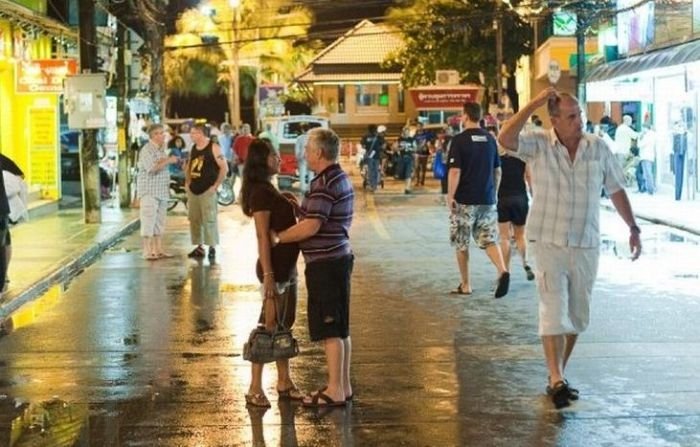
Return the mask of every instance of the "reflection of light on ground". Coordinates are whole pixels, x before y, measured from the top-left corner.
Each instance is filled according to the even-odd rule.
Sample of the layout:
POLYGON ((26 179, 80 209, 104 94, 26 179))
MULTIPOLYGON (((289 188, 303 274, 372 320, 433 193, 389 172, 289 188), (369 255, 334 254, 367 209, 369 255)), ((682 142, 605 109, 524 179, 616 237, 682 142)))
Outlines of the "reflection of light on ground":
POLYGON ((54 306, 63 295, 63 285, 59 284, 49 288, 45 294, 38 298, 24 305, 20 309, 13 313, 9 320, 5 322, 5 329, 9 331, 15 331, 19 329, 30 325, 35 322, 39 316, 54 306))
POLYGON ((691 234, 657 225, 645 225, 641 221, 643 254, 637 261, 631 262, 628 239, 629 233, 627 227, 618 216, 610 212, 601 212, 601 231, 603 235, 601 249, 602 253, 598 276, 612 282, 633 285, 643 285, 654 292, 676 292, 696 297, 700 274, 700 266, 696 263, 686 261, 700 257, 700 238, 691 234))

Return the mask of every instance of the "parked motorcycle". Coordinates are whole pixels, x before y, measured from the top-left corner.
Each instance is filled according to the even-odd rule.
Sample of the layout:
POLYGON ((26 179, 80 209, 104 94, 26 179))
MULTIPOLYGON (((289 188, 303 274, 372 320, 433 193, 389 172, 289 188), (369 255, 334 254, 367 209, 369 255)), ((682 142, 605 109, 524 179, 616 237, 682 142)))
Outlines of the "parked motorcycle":
POLYGON ((233 184, 235 177, 231 176, 227 176, 217 190, 217 201, 219 205, 226 206, 230 205, 235 202, 235 193, 233 189, 233 184))
POLYGON ((185 187, 185 179, 181 177, 175 177, 171 176, 169 185, 170 195, 167 208, 169 212, 174 209, 180 201, 182 202, 186 209, 187 206, 187 195, 185 187))

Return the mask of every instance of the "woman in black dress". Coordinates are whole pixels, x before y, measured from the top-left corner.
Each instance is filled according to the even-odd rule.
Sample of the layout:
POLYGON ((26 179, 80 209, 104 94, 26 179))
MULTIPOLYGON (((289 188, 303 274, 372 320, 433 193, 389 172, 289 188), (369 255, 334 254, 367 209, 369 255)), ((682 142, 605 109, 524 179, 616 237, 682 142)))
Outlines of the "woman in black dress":
MULTIPOLYGON (((295 319, 297 296, 297 277, 296 266, 299 250, 296 243, 280 244, 273 248, 270 239, 270 230, 280 232, 296 224, 295 211, 295 198, 281 194, 271 183, 271 178, 280 171, 280 157, 267 139, 256 139, 250 145, 244 168, 241 192, 241 204, 244 214, 254 219, 257 237, 259 257, 256 266, 256 273, 262 284, 263 304, 259 323, 270 330, 276 326, 277 312, 286 328, 291 328, 295 319)), ((277 360, 276 364, 277 368, 277 391, 280 399, 302 400, 303 396, 292 380, 288 360, 277 360)), ((268 408, 270 404, 262 388, 262 378, 263 364, 253 363, 251 384, 245 397, 248 405, 268 408)))

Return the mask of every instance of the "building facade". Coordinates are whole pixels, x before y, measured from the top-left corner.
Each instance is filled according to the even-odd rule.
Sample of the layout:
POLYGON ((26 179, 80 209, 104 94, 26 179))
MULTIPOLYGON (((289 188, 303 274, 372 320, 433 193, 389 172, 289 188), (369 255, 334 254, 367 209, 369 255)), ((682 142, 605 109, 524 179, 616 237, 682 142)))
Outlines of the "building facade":
POLYGON ((636 130, 641 130, 642 124, 649 124, 656 131, 656 151, 655 164, 656 180, 661 192, 685 200, 694 199, 699 190, 697 144, 699 140, 697 117, 700 104, 700 0, 649 1, 629 10, 623 9, 637 4, 628 0, 619 0, 618 12, 613 33, 608 33, 608 41, 601 46, 608 51, 604 62, 590 69, 585 81, 589 107, 601 110, 619 123, 623 114, 632 116, 636 130))
POLYGON ((67 51, 71 44, 76 45, 78 35, 65 25, 46 16, 46 0, 15 2, 0 0, 0 152, 14 160, 25 173, 25 178, 31 191, 43 199, 55 200, 60 197, 60 175, 59 96, 63 88, 63 77, 77 72, 77 60, 68 56, 67 51))

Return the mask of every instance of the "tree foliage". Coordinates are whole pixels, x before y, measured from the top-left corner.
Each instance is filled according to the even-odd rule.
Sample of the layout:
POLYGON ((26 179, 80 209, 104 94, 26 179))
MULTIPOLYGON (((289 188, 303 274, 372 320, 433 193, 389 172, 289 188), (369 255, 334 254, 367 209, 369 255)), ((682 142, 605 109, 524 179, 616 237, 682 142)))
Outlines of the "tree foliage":
MULTIPOLYGON (((513 72, 520 57, 531 52, 532 28, 515 11, 510 5, 504 4, 498 11, 494 0, 415 0, 405 2, 404 6, 390 9, 387 21, 401 31, 406 45, 386 61, 386 66, 403 68, 402 83, 408 87, 434 83, 436 69, 453 69, 459 71, 462 81, 479 83, 481 72, 487 85, 493 85, 496 77, 496 32, 493 20, 501 18, 503 33, 503 62, 509 72, 513 72)), ((516 8, 521 0, 510 0, 511 5, 516 8)))
POLYGON ((291 0, 242 0, 237 10, 232 8, 228 0, 211 0, 206 3, 212 13, 208 15, 200 8, 189 9, 178 18, 177 27, 178 34, 169 38, 168 47, 182 47, 170 51, 169 59, 174 70, 170 72, 170 62, 167 75, 170 79, 167 85, 180 95, 203 95, 215 93, 218 88, 229 93, 231 75, 230 66, 236 55, 238 61, 241 97, 249 99, 254 96, 259 82, 286 83, 311 60, 314 51, 307 45, 295 45, 299 40, 305 38, 314 18, 310 11, 291 0), (213 44, 206 46, 197 46, 201 41, 201 36, 209 36, 213 44), (212 83, 212 66, 216 73, 216 84, 212 83))

